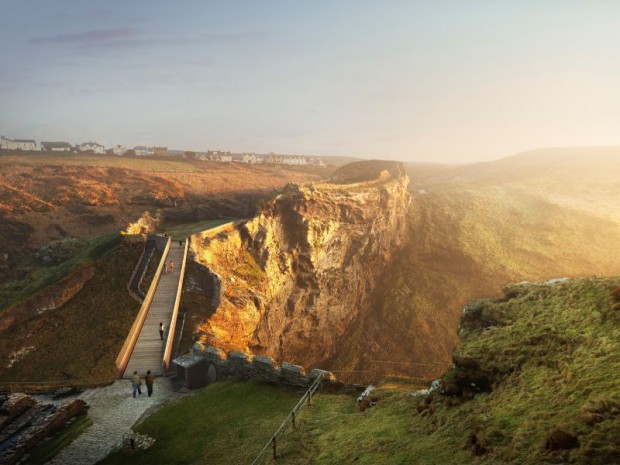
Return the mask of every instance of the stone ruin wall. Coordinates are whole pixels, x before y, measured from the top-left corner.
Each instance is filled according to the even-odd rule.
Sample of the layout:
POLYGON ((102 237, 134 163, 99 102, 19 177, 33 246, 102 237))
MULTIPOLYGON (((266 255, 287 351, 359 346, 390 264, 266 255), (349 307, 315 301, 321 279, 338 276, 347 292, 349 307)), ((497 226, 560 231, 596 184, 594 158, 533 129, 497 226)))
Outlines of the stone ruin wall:
POLYGON ((210 378, 207 382, 212 382, 218 379, 228 377, 237 377, 247 379, 257 379, 271 383, 292 386, 308 387, 315 381, 317 377, 322 376, 325 382, 336 384, 337 380, 331 372, 319 369, 312 369, 309 373, 301 366, 284 362, 279 367, 273 358, 261 355, 249 355, 245 353, 233 351, 226 353, 220 349, 210 346, 206 346, 200 343, 195 343, 190 352, 180 357, 174 361, 176 365, 186 369, 202 363, 206 378, 210 378), (212 365, 216 372, 216 378, 213 377, 213 370, 209 375, 209 370, 212 365))

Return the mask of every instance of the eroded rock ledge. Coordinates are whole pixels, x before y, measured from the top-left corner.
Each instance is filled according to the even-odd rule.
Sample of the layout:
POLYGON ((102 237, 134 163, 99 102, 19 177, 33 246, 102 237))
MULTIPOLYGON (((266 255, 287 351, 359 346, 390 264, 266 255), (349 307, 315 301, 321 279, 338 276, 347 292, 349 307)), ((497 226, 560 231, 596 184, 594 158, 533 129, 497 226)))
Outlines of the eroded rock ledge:
MULTIPOLYGON (((395 162, 373 161, 349 164, 335 173, 332 182, 300 186, 292 185, 272 199, 263 202, 259 214, 254 218, 218 233, 206 233, 192 237, 194 259, 209 270, 210 275, 219 277, 216 289, 219 299, 208 299, 220 303, 200 327, 203 343, 223 349, 270 356, 279 362, 286 359, 308 367, 316 366, 333 355, 335 343, 358 314, 367 308, 369 296, 379 277, 404 242, 406 233, 406 211, 409 203, 408 180, 401 165, 395 162)), ((201 281, 190 276, 188 282, 201 281)))

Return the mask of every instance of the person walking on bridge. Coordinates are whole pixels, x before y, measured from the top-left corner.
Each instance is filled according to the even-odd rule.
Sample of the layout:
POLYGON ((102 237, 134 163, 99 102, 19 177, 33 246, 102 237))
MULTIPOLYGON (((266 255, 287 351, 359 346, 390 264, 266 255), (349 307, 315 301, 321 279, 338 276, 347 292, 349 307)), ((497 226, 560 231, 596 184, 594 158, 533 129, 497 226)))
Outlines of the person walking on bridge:
POLYGON ((160 322, 159 328, 160 338, 163 342, 164 330, 164 326, 163 322, 160 322))
POLYGON ((145 382, 147 389, 148 397, 151 397, 153 390, 154 377, 150 370, 148 370, 145 378, 145 382))
POLYGON ((170 261, 169 266, 169 272, 172 273, 173 273, 174 269, 174 265, 172 261, 170 261))
POLYGON ((131 378, 133 390, 133 395, 134 399, 136 396, 136 392, 140 395, 142 394, 141 390, 141 386, 142 382, 140 376, 139 376, 137 371, 134 371, 134 372, 131 378))

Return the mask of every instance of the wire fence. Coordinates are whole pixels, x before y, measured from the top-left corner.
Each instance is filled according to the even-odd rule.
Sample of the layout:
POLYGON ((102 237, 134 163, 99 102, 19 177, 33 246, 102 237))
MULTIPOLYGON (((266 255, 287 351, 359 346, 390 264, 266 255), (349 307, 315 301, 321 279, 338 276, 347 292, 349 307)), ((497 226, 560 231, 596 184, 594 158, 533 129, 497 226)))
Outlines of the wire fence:
POLYGON ((275 460, 277 457, 277 441, 289 427, 296 428, 296 421, 301 410, 312 403, 312 397, 321 385, 324 376, 320 374, 304 394, 300 400, 287 416, 282 423, 269 440, 252 463, 252 465, 258 465, 263 463, 267 456, 271 453, 275 460))

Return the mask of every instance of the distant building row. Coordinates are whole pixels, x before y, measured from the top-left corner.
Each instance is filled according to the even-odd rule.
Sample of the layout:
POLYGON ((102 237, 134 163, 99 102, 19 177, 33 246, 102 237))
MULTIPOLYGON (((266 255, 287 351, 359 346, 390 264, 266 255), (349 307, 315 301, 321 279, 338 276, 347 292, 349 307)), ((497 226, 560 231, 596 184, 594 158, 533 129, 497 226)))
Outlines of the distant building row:
POLYGON ((205 161, 228 163, 235 161, 250 164, 260 164, 264 163, 268 164, 291 165, 319 165, 324 166, 323 161, 317 158, 312 158, 304 156, 290 155, 281 155, 271 154, 263 155, 252 153, 232 153, 229 151, 215 151, 211 150, 205 153, 196 155, 196 158, 205 161))
MULTIPOLYGON (((154 156, 155 157, 169 156, 168 147, 148 146, 137 146, 130 150, 119 144, 106 150, 104 146, 92 141, 73 146, 67 142, 42 142, 38 145, 35 140, 17 139, 10 139, 3 136, 0 139, 0 150, 42 151, 57 152, 88 152, 98 154, 113 154, 119 156, 131 154, 142 157, 154 156)), ((267 154, 245 153, 231 153, 230 151, 210 150, 206 152, 185 152, 186 157, 190 155, 199 160, 223 163, 240 162, 251 164, 258 164, 262 163, 284 165, 324 165, 322 159, 296 155, 280 155, 272 153, 267 154)))
MULTIPOLYGON (((123 155, 129 151, 124 146, 118 145, 106 151, 105 146, 92 141, 79 144, 74 146, 67 142, 42 142, 38 145, 35 140, 19 139, 10 139, 3 136, 0 139, 0 149, 7 150, 36 151, 67 152, 72 152, 76 151, 83 152, 90 152, 98 154, 111 153, 118 155, 123 155)), ((167 147, 156 147, 136 146, 133 150, 137 156, 168 156, 168 151, 167 147)))

